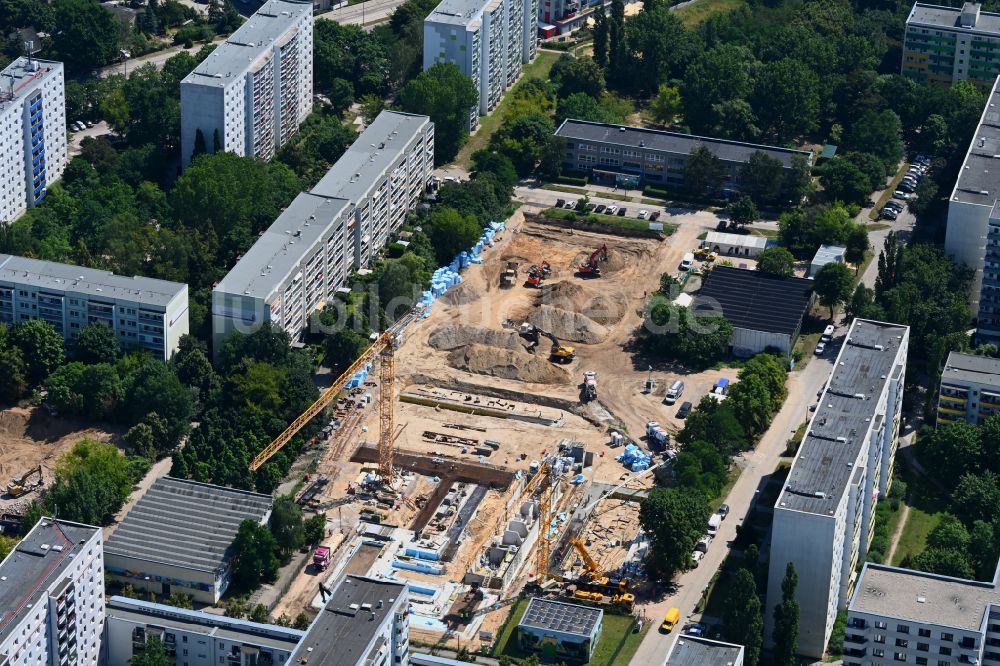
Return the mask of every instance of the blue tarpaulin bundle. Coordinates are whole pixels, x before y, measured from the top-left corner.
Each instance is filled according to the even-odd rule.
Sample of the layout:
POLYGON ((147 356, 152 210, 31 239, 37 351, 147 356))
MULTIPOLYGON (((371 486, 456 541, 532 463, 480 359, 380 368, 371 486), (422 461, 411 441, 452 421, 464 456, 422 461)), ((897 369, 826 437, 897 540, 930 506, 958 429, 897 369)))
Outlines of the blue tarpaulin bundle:
POLYGON ((620 462, 634 472, 644 471, 650 468, 651 464, 651 455, 644 452, 637 446, 633 444, 629 444, 625 448, 623 453, 615 459, 620 462))

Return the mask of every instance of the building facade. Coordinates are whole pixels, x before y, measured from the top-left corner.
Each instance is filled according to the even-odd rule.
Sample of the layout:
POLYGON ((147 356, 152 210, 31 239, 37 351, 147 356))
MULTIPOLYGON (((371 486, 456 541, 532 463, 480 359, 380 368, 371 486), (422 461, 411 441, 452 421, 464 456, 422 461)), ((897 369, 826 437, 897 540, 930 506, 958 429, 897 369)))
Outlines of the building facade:
POLYGON ((181 82, 181 125, 182 165, 186 167, 196 152, 214 153, 219 150, 267 160, 293 135, 312 109, 313 77, 313 27, 312 2, 304 0, 267 0, 248 21, 219 46, 181 82))
POLYGON ((51 324, 70 344, 88 325, 102 325, 111 327, 123 348, 138 348, 147 350, 156 358, 167 361, 178 348, 180 337, 188 333, 188 286, 184 284, 142 277, 124 277, 105 271, 10 255, 0 255, 0 322, 11 323, 39 319, 51 324))
POLYGON ((500 101, 503 95, 517 80, 524 64, 534 59, 537 49, 537 24, 538 0, 443 0, 424 21, 424 39, 423 68, 428 69, 438 62, 453 62, 477 87, 478 99, 476 106, 470 110, 470 129, 476 129, 479 115, 488 115, 500 101))
POLYGON ((60 666, 68 664, 98 664, 105 614, 103 579, 102 536, 100 528, 43 518, 0 564, 0 666, 60 666))
POLYGON ((873 533, 877 500, 887 494, 891 484, 899 428, 908 345, 909 327, 857 319, 853 321, 774 508, 767 600, 765 636, 770 637, 773 629, 773 610, 782 597, 781 586, 788 563, 794 564, 799 580, 796 595, 800 608, 798 644, 801 655, 819 658, 823 656, 838 612, 845 609, 857 585, 858 564, 864 561, 873 533))
POLYGON ((289 663, 316 666, 407 666, 409 662, 409 594, 407 585, 401 582, 346 575, 339 582, 293 654, 289 663))
POLYGON ((937 425, 941 426, 964 422, 976 425, 982 424, 984 420, 1000 412, 1000 360, 988 357, 951 352, 942 371, 937 412, 937 425))
POLYGON ((566 141, 563 165, 566 171, 587 174, 597 183, 629 188, 637 188, 647 185, 662 187, 682 187, 685 166, 690 152, 703 145, 719 158, 727 168, 728 176, 717 195, 726 195, 739 191, 739 170, 755 152, 761 152, 780 161, 786 170, 793 168, 796 159, 803 160, 805 164, 811 164, 812 153, 804 151, 711 138, 659 130, 566 119, 555 132, 566 141))
POLYGON ((849 606, 844 645, 844 666, 881 666, 894 663, 915 664, 919 666, 958 666, 964 664, 977 664, 983 666, 1000 666, 1000 591, 997 587, 997 576, 990 582, 965 580, 871 563, 865 563, 849 606))
POLYGON ((427 117, 384 110, 310 192, 300 194, 213 290, 212 301, 213 347, 217 352, 226 336, 233 331, 249 333, 268 321, 297 338, 306 327, 309 314, 332 302, 338 290, 344 289, 352 271, 369 266, 419 202, 431 176, 434 162, 434 126, 427 117))
POLYGON ((601 635, 603 624, 603 609, 536 597, 531 599, 517 627, 518 644, 523 650, 551 655, 558 658, 585 662, 590 661, 601 635))
POLYGON ((903 75, 922 83, 935 83, 949 86, 959 81, 969 81, 984 91, 991 89, 1000 69, 1000 14, 981 11, 981 3, 966 2, 960 7, 948 7, 916 2, 913 6, 906 22, 901 69, 903 75))
POLYGON ((150 638, 155 637, 162 642, 166 656, 179 666, 281 666, 286 663, 306 632, 295 629, 225 617, 217 614, 181 609, 161 604, 115 596, 108 599, 102 647, 102 664, 109 666, 128 666, 132 657, 144 651, 150 638))
POLYGON ((0 72, 0 223, 9 223, 45 198, 48 185, 60 178, 68 161, 63 63, 19 57, 0 72))

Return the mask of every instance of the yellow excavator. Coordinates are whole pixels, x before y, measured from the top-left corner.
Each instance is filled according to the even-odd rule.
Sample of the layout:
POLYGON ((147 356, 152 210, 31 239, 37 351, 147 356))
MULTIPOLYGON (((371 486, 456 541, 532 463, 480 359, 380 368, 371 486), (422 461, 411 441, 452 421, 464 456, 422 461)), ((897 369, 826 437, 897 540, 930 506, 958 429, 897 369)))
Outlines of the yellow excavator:
POLYGON ((576 355, 575 348, 561 344, 559 340, 556 336, 529 323, 522 323, 519 329, 519 334, 523 337, 529 340, 530 344, 527 350, 533 353, 538 344, 540 335, 547 337, 552 343, 550 354, 550 360, 557 363, 570 363, 575 359, 576 355))
POLYGON ((630 611, 634 608, 635 598, 633 594, 627 592, 629 585, 628 578, 612 579, 602 573, 596 561, 591 557, 584 544, 580 539, 575 538, 570 541, 585 563, 587 570, 580 578, 580 583, 591 589, 584 591, 577 591, 574 595, 577 599, 601 602, 605 600, 605 595, 599 591, 593 591, 594 587, 614 593, 610 596, 610 604, 618 605, 630 611))
POLYGON ((8 495, 17 498, 25 495, 37 488, 41 488, 43 484, 42 469, 40 465, 29 471, 21 477, 13 479, 7 486, 6 491, 8 495), (31 478, 37 474, 38 480, 32 484, 31 478))

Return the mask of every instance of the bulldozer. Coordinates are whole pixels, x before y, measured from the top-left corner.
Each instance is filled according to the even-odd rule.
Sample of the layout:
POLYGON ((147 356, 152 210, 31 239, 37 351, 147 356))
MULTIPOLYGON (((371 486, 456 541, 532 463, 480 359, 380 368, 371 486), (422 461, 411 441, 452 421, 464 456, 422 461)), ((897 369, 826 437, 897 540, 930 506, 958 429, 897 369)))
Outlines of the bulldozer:
POLYGON ((15 498, 22 497, 37 488, 41 488, 43 484, 42 469, 40 465, 26 473, 22 477, 13 479, 6 487, 6 493, 15 498), (34 484, 29 480, 37 473, 38 479, 34 484))
POLYGON ((513 261, 508 261, 505 270, 501 275, 500 282, 500 287, 513 287, 517 279, 519 264, 513 261))
POLYGON ((586 278, 601 277, 600 262, 606 262, 608 259, 608 249, 606 244, 605 244, 593 251, 585 263, 579 265, 577 271, 580 276, 586 278))

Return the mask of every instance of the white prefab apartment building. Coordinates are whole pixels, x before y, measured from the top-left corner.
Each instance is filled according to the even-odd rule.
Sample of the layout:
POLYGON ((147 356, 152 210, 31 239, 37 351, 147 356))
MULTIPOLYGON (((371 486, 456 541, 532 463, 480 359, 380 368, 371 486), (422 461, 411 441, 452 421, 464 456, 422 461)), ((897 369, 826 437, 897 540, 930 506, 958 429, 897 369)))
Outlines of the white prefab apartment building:
POLYGON ((982 666, 1000 666, 1000 590, 996 573, 993 581, 973 581, 870 563, 865 563, 849 607, 844 647, 844 666, 880 666, 900 663, 921 666, 960 666, 964 664, 978 664, 982 666))
POLYGON ((188 288, 186 284, 137 276, 133 277, 121 276, 106 271, 10 255, 0 254, 0 322, 15 323, 27 320, 40 319, 52 325, 68 342, 72 342, 84 327, 91 325, 104 325, 113 329, 122 347, 147 349, 156 358, 167 361, 178 348, 180 337, 188 333, 188 288))
POLYGON ((102 540, 101 528, 43 518, 0 564, 0 666, 33 666, 98 663, 105 615, 102 540))
POLYGON ((902 325, 855 319, 849 330, 774 509, 767 602, 765 636, 770 637, 773 629, 773 608, 781 601, 781 584, 789 561, 794 564, 799 578, 796 595, 800 608, 798 644, 801 655, 823 657, 838 611, 844 610, 856 586, 858 563, 864 561, 872 537, 876 504, 890 489, 899 428, 908 344, 909 328, 902 325))
POLYGON ((157 603, 115 596, 108 599, 101 662, 107 666, 128 666, 133 655, 143 652, 149 640, 154 637, 160 640, 168 658, 179 666, 281 666, 286 663, 306 632, 290 628, 225 617, 217 614, 177 608, 157 603))
POLYGON ((0 222, 9 223, 45 198, 48 185, 60 178, 67 164, 67 144, 63 63, 19 57, 0 72, 0 222))
POLYGON ((369 265, 419 202, 429 180, 434 162, 434 126, 427 117, 384 110, 310 192, 300 194, 212 291, 213 347, 217 352, 226 336, 233 331, 251 333, 267 321, 287 331, 295 339, 307 326, 309 313, 325 307, 346 284, 352 272, 369 265))
POLYGON ((438 62, 454 63, 471 79, 478 91, 478 103, 470 112, 470 129, 476 129, 479 115, 487 115, 496 107, 505 92, 517 81, 524 63, 530 62, 535 56, 537 49, 537 22, 538 0, 443 0, 424 21, 424 39, 423 68, 428 69, 438 62))
POLYGON ((206 151, 210 153, 220 150, 267 160, 292 136, 311 111, 313 86, 313 25, 312 2, 292 0, 268 0, 235 32, 180 82, 182 164, 186 167, 195 152, 199 131, 206 151))

